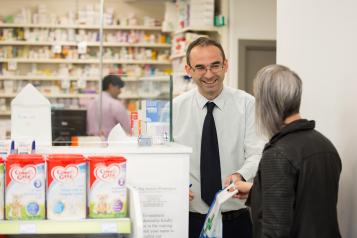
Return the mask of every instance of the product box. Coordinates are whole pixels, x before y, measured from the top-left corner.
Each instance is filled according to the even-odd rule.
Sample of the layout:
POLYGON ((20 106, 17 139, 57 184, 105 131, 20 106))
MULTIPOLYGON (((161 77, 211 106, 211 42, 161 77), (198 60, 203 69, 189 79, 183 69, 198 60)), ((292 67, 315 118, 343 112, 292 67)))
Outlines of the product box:
POLYGON ((86 163, 85 159, 82 155, 70 154, 54 154, 48 156, 47 165, 47 199, 46 203, 47 207, 47 219, 56 220, 65 220, 86 219, 86 163))
POLYGON ((88 158, 89 164, 89 186, 88 190, 89 206, 89 218, 115 218, 127 216, 127 196, 125 183, 126 179, 126 160, 124 157, 112 156, 91 156, 88 158))
POLYGON ((6 161, 5 198, 5 217, 9 220, 24 220, 45 219, 45 163, 44 159, 41 155, 25 154, 16 154, 8 156, 6 161))
POLYGON ((169 122, 170 113, 169 109, 169 102, 166 100, 143 100, 142 102, 142 106, 145 110, 145 118, 148 123, 151 122, 169 122))

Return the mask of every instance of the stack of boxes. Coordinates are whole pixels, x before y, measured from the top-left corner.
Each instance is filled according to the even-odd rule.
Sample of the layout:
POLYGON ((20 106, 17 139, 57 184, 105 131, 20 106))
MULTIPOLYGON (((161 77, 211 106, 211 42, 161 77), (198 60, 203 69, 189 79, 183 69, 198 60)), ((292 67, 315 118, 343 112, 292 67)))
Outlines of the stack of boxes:
POLYGON ((181 29, 187 27, 212 27, 214 24, 214 0, 177 0, 178 23, 178 28, 181 29))
POLYGON ((188 12, 188 18, 189 26, 193 27, 212 27, 214 24, 214 0, 190 0, 188 12))

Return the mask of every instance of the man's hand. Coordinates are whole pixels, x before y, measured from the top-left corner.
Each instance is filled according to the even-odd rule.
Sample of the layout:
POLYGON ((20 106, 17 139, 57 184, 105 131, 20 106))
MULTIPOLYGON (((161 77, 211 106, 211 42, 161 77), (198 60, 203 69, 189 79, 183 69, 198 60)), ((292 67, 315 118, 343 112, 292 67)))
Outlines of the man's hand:
POLYGON ((238 173, 234 173, 232 174, 225 179, 224 186, 225 187, 229 186, 231 183, 235 183, 239 181, 242 181, 243 180, 242 176, 238 173))
POLYGON ((189 191, 189 201, 192 201, 194 197, 193 193, 190 189, 189 191))

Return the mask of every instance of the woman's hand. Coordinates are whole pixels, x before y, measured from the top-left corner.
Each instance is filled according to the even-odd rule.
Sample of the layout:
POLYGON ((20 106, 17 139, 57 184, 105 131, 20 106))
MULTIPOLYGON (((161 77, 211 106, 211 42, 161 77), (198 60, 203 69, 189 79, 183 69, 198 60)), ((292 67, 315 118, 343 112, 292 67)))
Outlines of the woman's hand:
POLYGON ((253 184, 254 183, 239 181, 238 180, 235 184, 235 188, 238 189, 238 193, 235 195, 234 194, 234 198, 242 199, 246 199, 248 196, 250 191, 253 184))

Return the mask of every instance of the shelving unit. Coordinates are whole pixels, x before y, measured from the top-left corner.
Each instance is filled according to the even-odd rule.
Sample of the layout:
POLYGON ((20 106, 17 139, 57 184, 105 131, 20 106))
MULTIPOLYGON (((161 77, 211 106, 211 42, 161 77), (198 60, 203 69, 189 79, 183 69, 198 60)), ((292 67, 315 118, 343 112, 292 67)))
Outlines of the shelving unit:
MULTIPOLYGON (((8 45, 19 46, 23 45, 36 46, 50 46, 56 44, 57 44, 65 46, 77 46, 79 42, 48 42, 28 41, 0 41, 0 46, 3 45, 8 45)), ((170 48, 171 44, 148 43, 132 43, 112 42, 106 42, 102 44, 105 47, 140 47, 161 48, 170 48)), ((86 42, 86 45, 90 47, 99 47, 101 43, 97 42, 86 42)))
MULTIPOLYGON (((146 80, 159 88, 169 87, 165 79, 159 78, 171 73, 170 51, 171 47, 170 33, 163 32, 161 25, 164 14, 164 2, 154 3, 149 6, 139 3, 128 3, 124 1, 104 1, 103 28, 103 44, 100 43, 100 0, 80 0, 76 1, 66 0, 58 2, 54 1, 45 2, 31 1, 4 0, 2 3, 7 7, 0 10, 0 105, 1 111, 10 111, 10 100, 29 82, 36 86, 53 103, 59 106, 84 108, 100 89, 101 85, 101 77, 111 73, 119 74, 127 84, 123 90, 124 98, 135 104, 137 100, 143 99, 140 92, 132 90, 146 80), (100 52, 103 45, 102 62, 100 52), (103 75, 100 67, 103 62, 103 75), (78 96, 67 93, 75 92, 78 96)), ((8 117, 10 113, 2 113, 1 119, 8 117)))
MULTIPOLYGON (((97 95, 95 94, 77 94, 79 93, 73 94, 49 94, 43 93, 44 96, 48 98, 93 98, 97 95)), ((12 98, 16 97, 17 94, 13 93, 9 94, 10 93, 4 93, 6 94, 2 94, 1 97, 6 98, 12 98)))
POLYGON ((0 235, 14 235, 45 234, 105 234, 109 233, 114 234, 129 234, 134 238, 142 238, 143 229, 142 225, 143 221, 142 212, 139 195, 139 192, 131 186, 127 186, 129 205, 129 217, 108 219, 94 219, 72 220, 64 220, 60 221, 52 220, 29 220, 25 221, 13 220, 0 220, 0 235))
MULTIPOLYGON (((35 63, 52 64, 56 64, 60 63, 65 64, 95 64, 99 63, 99 60, 95 59, 51 59, 53 58, 45 59, 40 59, 18 58, 10 58, 6 59, 4 58, 0 58, 0 62, 4 62, 9 63, 9 62, 24 63, 35 63)), ((127 60, 113 59, 111 60, 103 60, 104 65, 105 64, 142 64, 161 65, 171 65, 170 61, 148 60, 127 60)))
POLYGON ((202 26, 198 27, 186 27, 178 30, 174 32, 174 35, 188 32, 210 32, 215 33, 219 30, 218 29, 217 27, 209 26, 203 27, 205 26, 202 26))
MULTIPOLYGON (((80 25, 56 24, 32 24, 12 23, 0 23, 0 27, 3 28, 48 28, 69 29, 99 29, 99 25, 90 25, 84 24, 80 25)), ((161 26, 154 26, 136 25, 132 26, 124 25, 104 25, 103 29, 106 30, 144 30, 157 31, 161 31, 161 26)))
POLYGON ((10 234, 14 235, 17 234, 59 234, 57 233, 66 234, 81 234, 85 233, 89 234, 94 233, 112 233, 129 234, 131 231, 131 222, 129 218, 120 218, 116 219, 88 219, 82 220, 54 221, 50 220, 24 221, 0 221, 0 234, 10 234))

